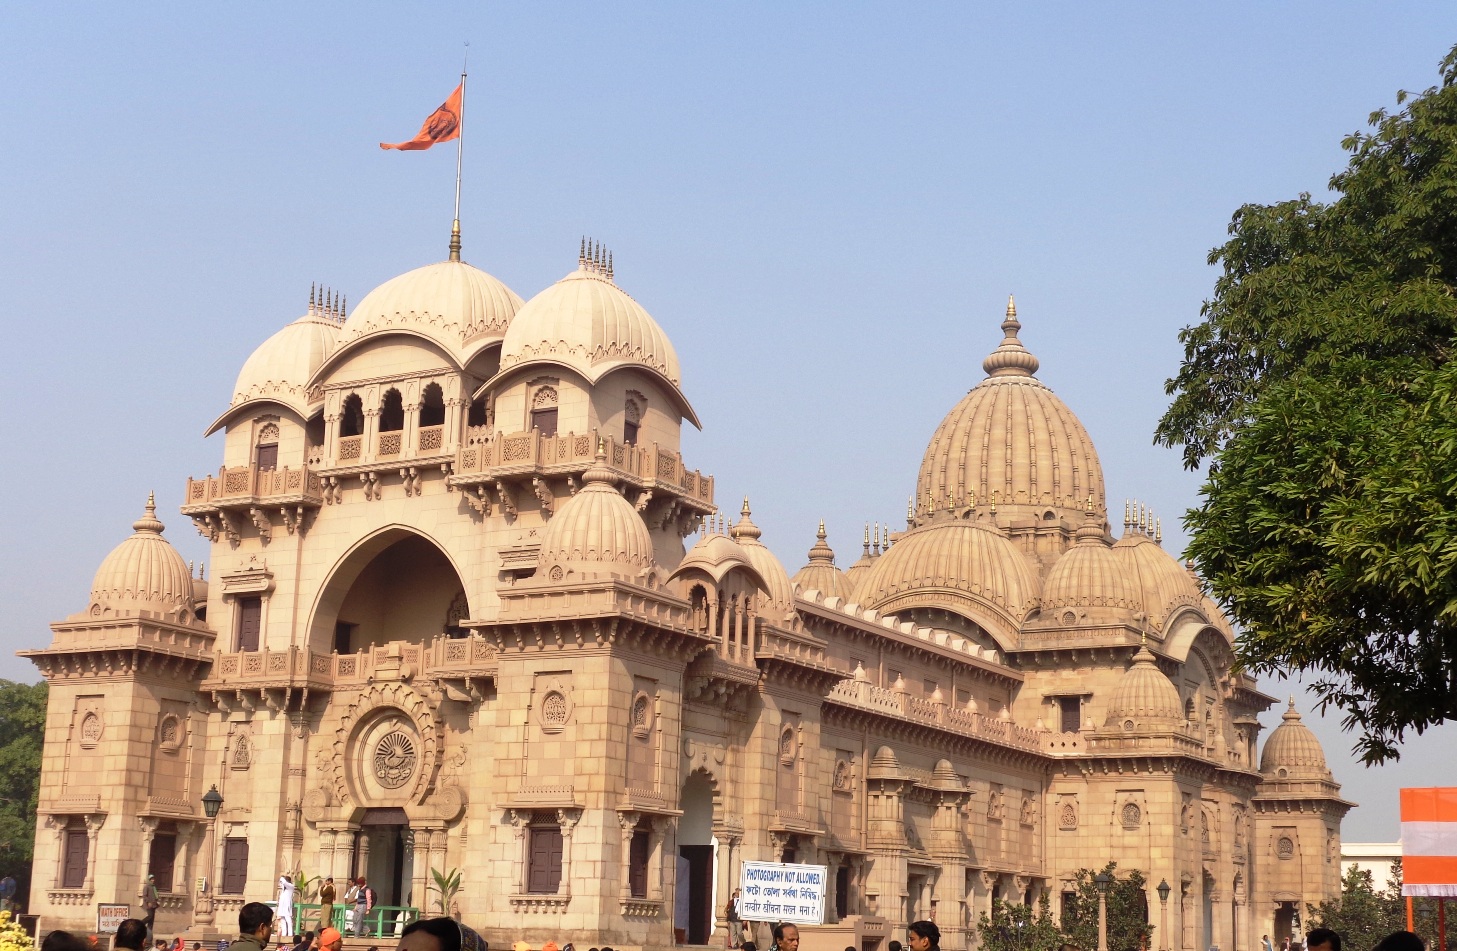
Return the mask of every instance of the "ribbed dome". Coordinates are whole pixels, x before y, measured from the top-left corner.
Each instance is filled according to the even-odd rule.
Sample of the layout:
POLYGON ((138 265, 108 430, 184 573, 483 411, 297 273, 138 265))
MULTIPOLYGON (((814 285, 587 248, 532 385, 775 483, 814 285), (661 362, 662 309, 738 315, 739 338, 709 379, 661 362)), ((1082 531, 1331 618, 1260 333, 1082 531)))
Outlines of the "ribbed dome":
POLYGON ((119 545, 103 560, 94 577, 90 598, 91 614, 128 614, 144 611, 186 621, 190 620, 193 607, 193 583, 187 563, 162 535, 164 526, 155 516, 156 507, 153 496, 149 496, 143 517, 133 523, 134 534, 119 545))
MULTIPOLYGON (((594 383, 615 368, 635 364, 656 372, 671 384, 678 400, 681 375, 677 356, 666 334, 639 304, 614 284, 606 269, 584 258, 577 269, 524 304, 506 333, 502 349, 501 371, 540 361, 568 365, 594 383)), ((684 400, 682 408, 684 416, 694 416, 684 400)))
POLYGON ((1159 630, 1174 611, 1181 606, 1200 607, 1204 599, 1195 579, 1182 564, 1156 542, 1136 530, 1128 530, 1112 548, 1130 582, 1137 586, 1139 600, 1153 630, 1159 630))
POLYGON ((1292 696, 1287 710, 1282 717, 1282 723, 1273 730, 1265 742, 1261 757, 1260 771, 1274 778, 1329 778, 1330 774, 1321 745, 1313 732, 1303 723, 1292 696))
POLYGON ((742 547, 726 535, 716 532, 710 532, 695 543, 686 553, 684 558, 673 572, 677 574, 691 568, 702 570, 716 581, 721 581, 728 572, 737 567, 748 568, 755 576, 756 582, 763 584, 742 547))
POLYGON ((989 376, 976 386, 945 416, 929 443, 920 468, 915 505, 922 521, 940 513, 995 504, 1004 516, 1041 518, 1049 508, 1076 522, 1091 496, 1096 511, 1105 511, 1104 482, 1096 451, 1085 428, 1064 402, 1033 376, 1039 362, 1019 341, 1015 305, 1009 302, 1003 343, 983 362, 989 376))
POLYGON ((834 596, 849 602, 853 596, 853 586, 848 576, 834 564, 834 551, 828 545, 824 522, 820 521, 816 544, 808 552, 808 563, 790 579, 801 591, 816 590, 827 596, 834 596))
POLYGON ((1163 723, 1182 723, 1183 714, 1178 691, 1166 675, 1157 667, 1155 655, 1144 646, 1135 654, 1132 665, 1122 676, 1110 700, 1105 719, 1105 726, 1129 729, 1128 722, 1132 721, 1134 730, 1145 728, 1151 720, 1163 723))
POLYGON ((1083 526, 1078 529, 1076 543, 1059 557, 1048 574, 1043 586, 1042 605, 1045 615, 1060 609, 1090 608, 1133 609, 1138 608, 1140 592, 1136 580, 1130 577, 1126 566, 1107 542, 1102 519, 1087 513, 1083 526))
POLYGON ((1013 625, 1019 625, 1039 598, 1038 579, 1024 555, 1000 532, 973 522, 947 521, 909 531, 874 562, 856 589, 860 603, 886 613, 920 605, 955 610, 956 601, 972 606, 984 606, 1000 614, 1013 625))
POLYGON ((339 336, 341 347, 377 333, 415 332, 433 341, 462 364, 488 343, 501 339, 523 303, 521 298, 495 277, 460 261, 445 261, 414 269, 381 284, 362 299, 344 323, 339 336))
POLYGON ((340 323, 315 309, 311 302, 310 312, 276 332, 254 351, 243 365, 236 382, 230 408, 261 400, 274 401, 287 406, 307 420, 309 414, 308 385, 314 374, 335 346, 340 332, 340 323))
POLYGON ((751 520, 749 502, 746 496, 741 509, 741 519, 731 530, 730 535, 740 546, 755 569, 767 585, 767 591, 760 596, 762 600, 761 615, 781 620, 793 609, 793 590, 787 573, 782 564, 760 540, 762 532, 751 520))
POLYGON ((622 576, 634 576, 653 564, 653 543, 648 528, 634 508, 615 488, 616 475, 605 465, 605 457, 599 446, 596 463, 583 474, 584 485, 549 521, 542 537, 537 563, 543 567, 586 563, 606 565, 612 573, 622 576))

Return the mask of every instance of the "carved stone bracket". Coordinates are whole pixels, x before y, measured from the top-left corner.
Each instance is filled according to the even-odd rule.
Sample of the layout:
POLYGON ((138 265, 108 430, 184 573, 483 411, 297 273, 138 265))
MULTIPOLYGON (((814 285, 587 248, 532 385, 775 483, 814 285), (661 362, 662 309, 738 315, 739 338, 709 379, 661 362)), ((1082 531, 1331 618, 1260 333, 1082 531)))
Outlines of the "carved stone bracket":
POLYGON ((466 489, 463 493, 463 497, 472 510, 483 519, 490 516, 492 511, 492 504, 489 493, 484 485, 477 485, 466 489))
POLYGON ((258 533, 260 540, 266 544, 271 540, 272 526, 266 511, 255 506, 248 509, 251 521, 258 533))
POLYGON ((532 483, 533 491, 540 504, 543 518, 549 520, 553 513, 553 504, 554 500, 550 489, 545 480, 538 476, 532 476, 532 483))
POLYGON ((359 479, 363 487, 366 500, 376 500, 382 497, 382 488, 377 473, 372 471, 359 473, 359 479))
POLYGON ((517 515, 517 508, 514 495, 509 487, 503 481, 497 480, 495 484, 503 513, 508 522, 514 522, 517 515))
POLYGON ((422 479, 416 467, 409 467, 398 470, 407 496, 420 496, 422 479))

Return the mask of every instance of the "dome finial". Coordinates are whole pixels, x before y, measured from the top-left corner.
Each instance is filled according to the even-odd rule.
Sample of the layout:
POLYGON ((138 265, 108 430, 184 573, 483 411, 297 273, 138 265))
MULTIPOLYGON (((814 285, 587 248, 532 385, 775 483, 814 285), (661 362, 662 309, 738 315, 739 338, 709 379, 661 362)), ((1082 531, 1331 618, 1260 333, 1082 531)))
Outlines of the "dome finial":
POLYGON ((741 516, 746 518, 751 515, 750 504, 748 495, 745 495, 741 508, 741 516))
POLYGON ((827 537, 824 519, 820 519, 816 538, 823 542, 827 537))
POLYGON ((164 529, 164 525, 156 516, 156 508, 154 492, 149 491, 146 503, 144 507, 144 515, 132 524, 134 531, 139 533, 160 534, 164 529))
POLYGON ((810 564, 823 564, 834 565, 834 552, 827 543, 827 535, 824 520, 821 518, 816 537, 816 542, 809 551, 808 556, 810 564))
POLYGON ((609 281, 613 281, 614 277, 613 253, 609 250, 607 256, 607 262, 606 275, 609 281))
POLYGON ((579 269, 584 269, 586 264, 587 240, 583 235, 580 242, 578 263, 579 269))
POLYGON ((870 526, 867 521, 864 528, 863 557, 868 558, 870 555, 870 526))
POLYGON ((1018 337, 1021 325, 1017 317, 1014 298, 1010 294, 1005 317, 1001 325, 1004 335, 1003 342, 983 360, 983 369, 990 376, 1033 376, 1040 365, 1036 357, 1027 350, 1018 337))
POLYGON ((458 218, 453 221, 449 246, 449 260, 453 262, 460 262, 461 240, 461 232, 459 219, 458 218))
POLYGON ((316 286, 314 282, 311 282, 311 286, 308 309, 308 314, 312 317, 315 313, 315 300, 316 286))

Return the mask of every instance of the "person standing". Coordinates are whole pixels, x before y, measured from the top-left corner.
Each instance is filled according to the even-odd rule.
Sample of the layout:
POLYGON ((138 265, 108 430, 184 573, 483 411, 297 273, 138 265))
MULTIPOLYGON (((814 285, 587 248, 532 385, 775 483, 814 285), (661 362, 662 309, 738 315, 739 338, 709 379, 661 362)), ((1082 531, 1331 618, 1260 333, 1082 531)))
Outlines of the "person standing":
POLYGON ((1268 935, 1269 934, 1262 935, 1261 946, 1262 951, 1274 951, 1273 945, 1268 935))
MULTIPOLYGON (((337 896, 337 891, 332 877, 326 877, 319 891, 319 899, 321 903, 319 925, 320 931, 334 926, 333 917, 334 906, 337 896)), ((1266 951, 1272 951, 1272 949, 1266 949, 1266 951)))
POLYGON ((146 929, 147 942, 150 944, 154 937, 154 927, 157 910, 160 905, 159 894, 155 884, 155 877, 149 874, 146 878, 141 890, 141 903, 145 913, 142 921, 146 929))
POLYGON ((728 924, 729 949, 738 949, 742 943, 743 937, 743 925, 739 909, 740 901, 740 889, 735 887, 726 907, 726 917, 728 924))
POLYGON ((243 905, 238 914, 240 937, 227 947, 236 951, 268 951, 270 940, 273 933, 274 909, 261 902, 250 902, 243 905))
POLYGON ((293 921, 294 913, 294 899, 296 888, 290 876, 285 874, 280 876, 278 882, 278 894, 276 902, 277 928, 277 935, 281 938, 291 938, 294 933, 293 921))
POLYGON ((366 920, 375 903, 374 899, 375 891, 368 884, 366 877, 361 876, 357 879, 354 906, 354 936, 363 937, 368 933, 366 920))

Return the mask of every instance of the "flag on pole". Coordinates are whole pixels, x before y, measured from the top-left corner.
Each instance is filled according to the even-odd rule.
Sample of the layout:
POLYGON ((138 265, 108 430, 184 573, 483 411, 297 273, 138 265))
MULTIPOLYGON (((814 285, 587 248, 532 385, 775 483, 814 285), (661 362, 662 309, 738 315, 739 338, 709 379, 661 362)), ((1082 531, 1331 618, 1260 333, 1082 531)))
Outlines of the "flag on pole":
POLYGON ((1407 896, 1457 897, 1457 788, 1404 788, 1400 790, 1403 894, 1407 896))
POLYGON ((462 82, 444 103, 427 118, 418 134, 411 140, 399 143, 380 143, 381 149, 411 150, 425 150, 436 144, 453 140, 459 137, 461 130, 462 100, 464 83, 462 82))

